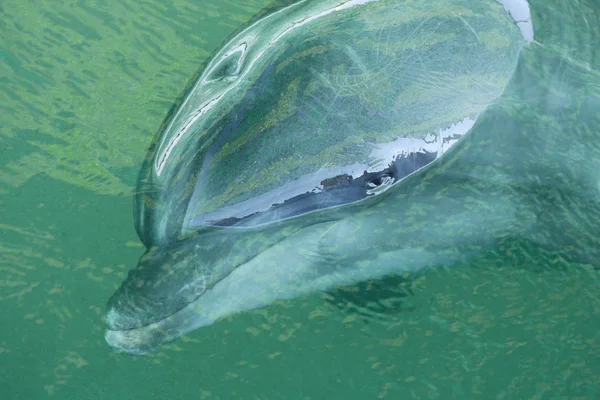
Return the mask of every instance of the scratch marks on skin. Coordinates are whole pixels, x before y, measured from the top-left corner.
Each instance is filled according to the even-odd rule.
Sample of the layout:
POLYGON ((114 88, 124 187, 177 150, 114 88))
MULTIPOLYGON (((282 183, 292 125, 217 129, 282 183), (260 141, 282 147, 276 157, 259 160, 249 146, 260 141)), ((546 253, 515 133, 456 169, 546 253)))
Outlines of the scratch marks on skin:
POLYGON ((368 70, 365 64, 361 58, 351 46, 347 45, 345 45, 346 52, 352 60, 353 61, 355 65, 357 65, 362 73, 366 73, 369 71, 368 70))
POLYGON ((462 21, 471 31, 475 36, 477 39, 480 44, 481 42, 481 41, 479 37, 471 25, 458 14, 453 14, 462 21))
POLYGON ((376 60, 378 63, 379 59, 379 45, 381 41, 381 36, 386 26, 388 26, 389 21, 391 17, 392 16, 390 16, 382 26, 378 34, 376 45, 376 60))

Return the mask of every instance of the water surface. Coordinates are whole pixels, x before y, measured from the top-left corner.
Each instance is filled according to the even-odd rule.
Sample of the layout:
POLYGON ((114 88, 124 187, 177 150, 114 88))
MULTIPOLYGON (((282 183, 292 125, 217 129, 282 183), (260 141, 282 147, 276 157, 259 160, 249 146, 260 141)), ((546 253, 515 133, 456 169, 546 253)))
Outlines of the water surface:
POLYGON ((493 157, 497 165, 475 171, 483 181, 539 177, 539 185, 518 194, 539 216, 540 234, 535 239, 508 237, 464 264, 434 269, 424 275, 391 278, 325 294, 318 293, 238 315, 192 333, 150 355, 139 358, 112 353, 103 340, 105 303, 143 251, 132 224, 132 198, 138 169, 150 141, 165 114, 195 71, 219 44, 269 2, 180 1, 168 6, 158 1, 89 2, 74 4, 7 1, 2 4, 1 26, 0 235, 0 390, 4 398, 231 398, 266 399, 465 398, 500 399, 600 398, 600 271, 600 47, 600 6, 592 0, 576 2, 530 1, 537 39, 521 56, 517 72, 502 99, 481 121, 472 152, 493 157))

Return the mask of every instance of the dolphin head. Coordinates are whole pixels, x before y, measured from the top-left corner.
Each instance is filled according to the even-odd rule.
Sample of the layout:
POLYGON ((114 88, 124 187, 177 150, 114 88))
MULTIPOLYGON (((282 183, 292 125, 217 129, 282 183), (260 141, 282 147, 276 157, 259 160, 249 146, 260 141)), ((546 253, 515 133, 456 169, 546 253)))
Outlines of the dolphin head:
MULTIPOLYGON (((515 229, 518 211, 512 203, 500 200, 505 193, 500 185, 482 185, 488 206, 497 199, 499 206, 476 209, 469 198, 471 192, 461 181, 449 182, 450 174, 439 171, 422 178, 443 154, 447 170, 455 146, 477 123, 479 117, 503 93, 516 67, 521 48, 530 40, 518 30, 530 27, 510 17, 495 1, 480 0, 471 13, 461 12, 464 6, 461 1, 400 3, 393 0, 302 0, 264 17, 237 34, 217 52, 164 123, 143 166, 137 186, 158 188, 151 196, 137 195, 136 230, 148 250, 109 302, 106 339, 113 348, 140 355, 183 334, 237 312, 267 305, 272 302, 388 274, 453 263, 470 249, 480 249, 504 232, 515 229)), ((523 21, 530 20, 527 7, 523 21)))

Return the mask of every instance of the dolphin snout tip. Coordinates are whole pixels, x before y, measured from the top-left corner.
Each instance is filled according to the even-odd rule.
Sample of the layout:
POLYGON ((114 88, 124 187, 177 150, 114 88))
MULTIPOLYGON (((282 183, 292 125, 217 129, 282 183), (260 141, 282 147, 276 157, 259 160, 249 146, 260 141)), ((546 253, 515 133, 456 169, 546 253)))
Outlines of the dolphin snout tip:
POLYGON ((111 307, 108 311, 105 318, 105 322, 108 328, 112 330, 117 330, 122 329, 123 323, 123 319, 120 313, 118 313, 115 309, 111 307))

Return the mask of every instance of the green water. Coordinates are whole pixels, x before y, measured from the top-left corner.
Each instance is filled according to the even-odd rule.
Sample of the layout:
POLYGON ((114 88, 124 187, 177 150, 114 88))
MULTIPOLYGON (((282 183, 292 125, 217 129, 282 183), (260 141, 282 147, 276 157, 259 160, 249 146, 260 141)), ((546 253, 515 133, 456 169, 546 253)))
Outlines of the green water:
MULTIPOLYGON (((373 398, 600 399, 600 49, 600 5, 595 1, 531 2, 536 42, 524 50, 515 76, 499 105, 484 117, 474 138, 493 132, 488 141, 478 142, 511 178, 539 176, 539 185, 521 196, 538 217, 539 239, 508 237, 465 264, 431 270, 422 276, 368 283, 351 290, 315 294, 237 315, 196 331, 142 358, 112 353, 104 341, 103 313, 108 299, 143 252, 132 223, 133 192, 140 163, 164 115, 198 67, 222 41, 270 1, 179 1, 168 4, 157 1, 38 2, 5 0, 0 6, 0 129, 0 397, 4 399, 66 398, 73 399, 197 398, 218 399, 369 399, 373 398), (395 294, 395 314, 368 302, 378 299, 377 293, 395 294)), ((491 179, 487 168, 480 168, 481 180, 491 179)))

